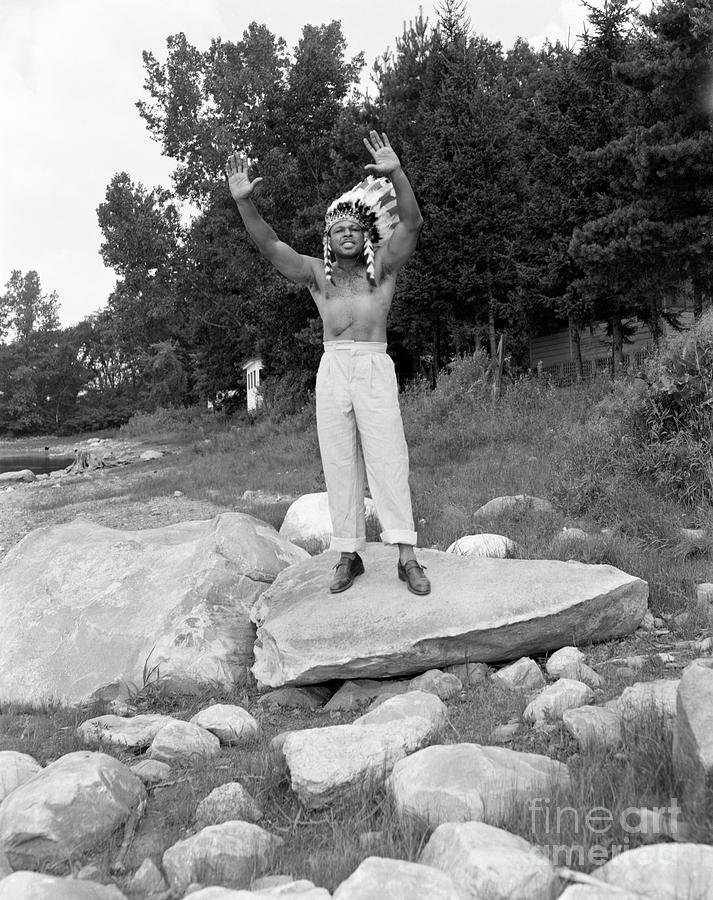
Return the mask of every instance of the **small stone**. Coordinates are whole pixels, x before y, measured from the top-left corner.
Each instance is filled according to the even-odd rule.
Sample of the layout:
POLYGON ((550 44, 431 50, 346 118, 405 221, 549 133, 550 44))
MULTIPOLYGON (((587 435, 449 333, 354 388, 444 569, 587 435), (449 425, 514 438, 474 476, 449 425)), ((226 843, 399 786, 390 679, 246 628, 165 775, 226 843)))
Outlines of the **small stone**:
POLYGON ((158 893, 167 889, 168 885, 159 869, 151 859, 145 858, 141 865, 132 878, 127 887, 130 893, 144 896, 158 893))
POLYGON ((498 670, 491 677, 491 681, 508 690, 513 691, 531 692, 540 688, 545 684, 545 680, 539 667, 536 662, 528 657, 523 657, 517 661, 498 670))
POLYGON ((171 767, 166 763, 150 759, 145 759, 131 766, 130 770, 142 780, 145 785, 152 786, 168 780, 171 775, 171 767))
POLYGON ((617 710, 612 708, 585 705, 563 711, 562 719, 563 724, 582 746, 601 746, 610 749, 614 749, 621 743, 622 735, 621 719, 617 710))
POLYGON ((540 723, 560 719, 565 710, 590 704, 594 697, 592 690, 585 684, 579 681, 563 678, 541 691, 528 705, 522 715, 525 720, 534 723, 540 723))
POLYGON ((442 700, 446 700, 451 699, 459 694, 463 687, 462 682, 457 676, 443 672, 437 669, 432 669, 414 678, 409 682, 408 691, 420 691, 427 693, 434 694, 442 700))
POLYGON ((252 797, 239 782, 231 782, 219 786, 209 793, 198 805, 196 812, 196 823, 200 828, 210 825, 216 825, 233 820, 240 820, 256 823, 262 816, 262 812, 252 797))
POLYGON ((324 706, 324 711, 347 711, 379 698, 385 698, 409 691, 409 684, 407 680, 393 681, 386 681, 374 679, 346 680, 324 706))
POLYGON ((504 744, 512 741, 520 729, 519 724, 515 723, 498 726, 492 730, 491 741, 496 744, 504 744))
POLYGON ((584 664, 586 660, 585 655, 577 648, 573 646, 570 646, 561 648, 552 654, 547 660, 545 667, 548 674, 554 678, 560 678, 563 668, 573 665, 584 664))
POLYGON ((0 751, 0 802, 16 788, 28 781, 41 771, 41 765, 30 755, 15 751, 0 751))
POLYGON ((561 668, 559 677, 569 679, 581 681, 593 689, 601 688, 604 683, 604 679, 593 669, 584 663, 570 663, 561 668))
POLYGON ((638 628, 649 633, 656 628, 655 619, 653 615, 650 610, 647 610, 638 628))
POLYGON ((447 673, 452 674, 459 678, 462 684, 472 686, 483 683, 489 677, 491 670, 486 663, 466 663, 444 667, 443 671, 447 673))
POLYGON ((200 711, 189 720, 193 724, 197 725, 215 735, 223 745, 241 745, 253 742, 257 739, 259 732, 259 725, 252 715, 240 706, 223 704, 215 704, 200 711))
POLYGON ((277 707, 311 709, 321 708, 330 698, 331 693, 328 688, 321 686, 312 686, 310 687, 282 687, 262 695, 257 703, 269 707, 277 707))
POLYGON ((199 726, 192 723, 176 720, 160 729, 153 740, 147 754, 149 758, 169 763, 180 760, 191 760, 202 761, 217 755, 220 751, 220 742, 217 737, 199 726))

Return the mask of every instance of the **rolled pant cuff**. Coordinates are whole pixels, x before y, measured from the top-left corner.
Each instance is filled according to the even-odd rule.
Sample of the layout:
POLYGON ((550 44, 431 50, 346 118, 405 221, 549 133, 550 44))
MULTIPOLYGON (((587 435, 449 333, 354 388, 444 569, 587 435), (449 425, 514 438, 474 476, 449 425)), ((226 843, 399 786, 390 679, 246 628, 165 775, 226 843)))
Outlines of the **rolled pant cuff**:
POLYGON ((366 538, 340 538, 333 536, 331 538, 329 549, 344 552, 355 552, 366 548, 366 538))
POLYGON ((380 533, 381 541, 386 544, 404 544, 412 546, 416 546, 417 542, 417 532, 403 529, 389 529, 380 533))

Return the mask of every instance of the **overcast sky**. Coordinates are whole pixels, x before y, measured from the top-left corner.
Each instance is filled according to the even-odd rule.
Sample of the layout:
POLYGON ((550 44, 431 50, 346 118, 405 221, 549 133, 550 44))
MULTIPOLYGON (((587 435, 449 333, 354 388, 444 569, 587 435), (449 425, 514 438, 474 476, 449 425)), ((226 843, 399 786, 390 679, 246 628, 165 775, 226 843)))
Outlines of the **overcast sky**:
MULTIPOLYGON (((368 68, 403 29, 403 23, 418 14, 418 0, 360 0, 349 4, 315 0, 263 0, 257 3, 240 0, 0 0, 0 108, 2 112, 2 137, 0 141, 0 291, 14 269, 38 270, 44 290, 59 292, 61 323, 66 326, 103 307, 115 283, 115 273, 105 268, 98 253, 101 237, 95 213, 111 177, 120 170, 149 187, 168 184, 172 166, 149 136, 134 104, 144 96, 141 53, 145 48, 164 60, 166 36, 182 30, 199 49, 206 49, 212 36, 237 41, 252 20, 264 23, 292 47, 298 42, 302 26, 340 19, 350 55, 364 50, 368 68)), ((519 35, 539 48, 545 39, 575 42, 585 18, 579 0, 467 0, 473 30, 510 48, 519 35)), ((423 3, 424 14, 434 19, 434 3, 423 3)))

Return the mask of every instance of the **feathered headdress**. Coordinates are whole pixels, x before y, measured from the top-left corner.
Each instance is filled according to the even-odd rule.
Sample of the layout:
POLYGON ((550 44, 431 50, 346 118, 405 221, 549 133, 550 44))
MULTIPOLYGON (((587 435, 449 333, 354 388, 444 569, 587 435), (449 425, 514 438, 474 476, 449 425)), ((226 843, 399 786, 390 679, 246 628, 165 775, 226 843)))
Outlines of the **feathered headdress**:
POLYGON ((374 252, 379 246, 387 241, 399 221, 396 197, 391 182, 385 178, 376 178, 370 175, 349 191, 339 197, 331 203, 326 212, 323 240, 325 275, 332 284, 332 268, 335 260, 329 236, 330 229, 338 222, 345 220, 355 220, 364 230, 364 253, 369 281, 375 285, 374 262, 374 252))

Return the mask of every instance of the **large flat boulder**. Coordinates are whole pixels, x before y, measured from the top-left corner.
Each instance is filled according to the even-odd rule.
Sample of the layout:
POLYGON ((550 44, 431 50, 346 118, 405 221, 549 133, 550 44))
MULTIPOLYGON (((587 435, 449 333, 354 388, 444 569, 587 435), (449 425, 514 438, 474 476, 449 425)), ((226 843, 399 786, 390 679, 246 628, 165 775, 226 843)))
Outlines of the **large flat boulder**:
POLYGON ((104 686, 125 681, 141 687, 145 676, 232 684, 245 678, 246 668, 251 664, 254 628, 249 618, 250 607, 282 569, 307 556, 305 551, 280 538, 273 528, 250 515, 225 513, 211 520, 190 521, 155 529, 132 531, 103 527, 81 518, 64 525, 42 527, 30 533, 0 561, 0 620, 3 624, 3 650, 0 660, 0 699, 26 702, 54 698, 71 702, 82 701, 104 686))
POLYGON ((544 653, 567 645, 611 639, 634 632, 647 610, 648 584, 611 566, 541 560, 471 558, 430 550, 418 550, 419 559, 427 566, 433 592, 426 598, 415 598, 397 578, 395 549, 374 544, 362 553, 366 571, 347 592, 332 596, 327 587, 338 554, 331 551, 299 563, 282 572, 256 603, 251 615, 258 627, 253 672, 260 683, 271 685, 320 683, 329 680, 398 676, 465 662, 506 660, 544 653))

